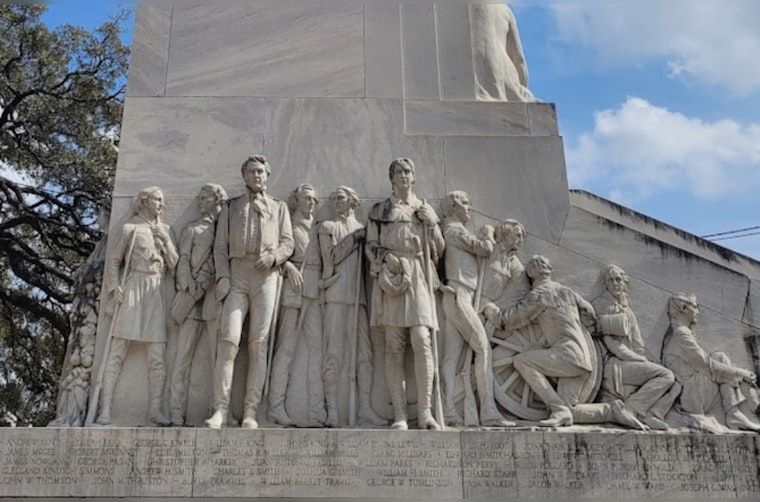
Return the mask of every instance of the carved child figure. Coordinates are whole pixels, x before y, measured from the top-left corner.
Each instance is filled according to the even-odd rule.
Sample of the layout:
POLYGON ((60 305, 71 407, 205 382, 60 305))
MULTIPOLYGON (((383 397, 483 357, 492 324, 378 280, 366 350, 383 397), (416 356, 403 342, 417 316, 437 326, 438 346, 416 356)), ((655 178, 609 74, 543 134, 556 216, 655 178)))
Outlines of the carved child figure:
MULTIPOLYGON (((474 304, 479 281, 484 281, 479 272, 478 259, 484 260, 492 253, 494 246, 494 228, 489 225, 483 225, 479 239, 465 227, 471 218, 471 208, 469 195, 461 190, 448 193, 442 203, 444 218, 441 227, 446 244, 445 259, 445 274, 447 286, 443 296, 443 307, 446 317, 441 373, 444 390, 444 414, 448 423, 455 425, 460 421, 454 406, 454 393, 457 364, 465 345, 469 345, 475 353, 475 376, 480 405, 480 426, 510 427, 515 424, 504 419, 496 407, 493 390, 493 376, 491 348, 485 329, 476 312, 478 306, 474 304)), ((463 364, 471 364, 468 359, 463 364)))
MULTIPOLYGON (((751 419, 740 410, 740 406, 753 395, 747 386, 756 386, 756 375, 749 370, 733 365, 727 355, 722 352, 707 353, 699 344, 696 339, 695 329, 699 318, 699 307, 696 296, 692 294, 677 293, 670 298, 668 310, 670 325, 663 342, 662 357, 663 364, 672 370, 683 388, 679 401, 681 410, 691 415, 706 429, 712 432, 722 432, 710 425, 709 418, 722 406, 725 416, 726 426, 731 429, 760 432, 760 424, 751 419)), ((756 400, 751 404, 752 411, 756 410, 758 404, 756 400)))
POLYGON ((280 319, 270 377, 268 418, 275 423, 286 426, 297 424, 286 412, 285 401, 297 345, 302 340, 306 343, 308 355, 307 386, 306 397, 308 401, 307 425, 311 427, 322 427, 326 419, 322 378, 323 338, 321 305, 319 299, 319 285, 321 262, 314 222, 314 215, 318 202, 316 191, 311 184, 301 184, 292 192, 288 202, 293 230, 294 253, 283 265, 285 279, 282 290, 280 319))
POLYGON ((380 274, 384 266, 390 274, 408 278, 405 287, 383 289, 380 278, 374 283, 370 325, 384 328, 386 340, 386 377, 394 411, 393 428, 405 430, 408 426, 404 364, 407 336, 411 339, 418 389, 418 423, 420 428, 435 429, 441 428, 432 415, 432 394, 435 364, 431 342, 431 330, 438 329, 431 281, 438 280, 431 271, 430 260, 437 262, 443 252, 445 244, 438 223, 438 218, 432 207, 417 197, 414 191, 415 170, 413 162, 407 158, 399 158, 390 163, 389 174, 393 190, 391 197, 374 205, 369 214, 366 252, 375 274, 380 274))
POLYGON ((215 323, 217 312, 217 302, 213 292, 215 281, 215 273, 213 257, 213 248, 217 217, 228 198, 224 188, 216 184, 206 184, 201 189, 197 197, 198 207, 201 214, 201 218, 188 224, 181 232, 176 279, 178 289, 171 312, 172 318, 180 326, 175 363, 171 377, 170 396, 170 412, 172 425, 184 426, 187 407, 187 392, 191 365, 196 346, 205 326, 209 341, 212 367, 215 361, 216 341, 215 323))
POLYGON ((168 425, 169 421, 162 412, 162 394, 166 376, 165 353, 167 338, 166 308, 164 303, 163 284, 165 275, 174 270, 178 261, 178 254, 170 234, 169 226, 159 219, 165 207, 163 194, 159 187, 149 187, 142 190, 135 198, 132 206, 133 216, 122 228, 111 258, 106 265, 105 281, 117 306, 112 322, 110 347, 107 356, 103 382, 100 414, 96 422, 101 425, 111 424, 111 407, 114 389, 130 344, 135 341, 145 348, 149 365, 148 379, 149 407, 149 421, 155 425, 168 425))
POLYGON ((217 278, 215 294, 219 301, 224 301, 214 374, 214 414, 205 422, 208 427, 218 429, 227 423, 235 358, 239 349, 244 319, 249 316, 248 355, 249 359, 245 390, 243 428, 259 428, 256 416, 262 397, 267 371, 268 338, 278 296, 279 268, 293 252, 294 244, 289 212, 285 203, 266 194, 266 183, 271 167, 264 155, 253 155, 242 164, 241 172, 247 187, 247 193, 231 201, 220 213, 214 246, 214 258, 217 278))
POLYGON ((596 326, 606 350, 603 361, 602 395, 614 399, 622 399, 630 410, 635 411, 639 419, 651 428, 658 430, 666 430, 670 427, 663 421, 665 416, 672 406, 681 389, 672 372, 654 361, 653 357, 646 348, 640 332, 636 316, 629 304, 628 289, 628 276, 623 270, 613 264, 601 270, 606 291, 592 302, 599 320, 596 326))
MULTIPOLYGON (((372 350, 363 281, 363 257, 361 251, 361 244, 365 238, 366 230, 354 215, 360 204, 358 194, 350 187, 340 186, 330 194, 330 206, 333 212, 333 219, 323 222, 319 228, 319 244, 323 261, 322 282, 324 300, 325 354, 323 373, 327 411, 327 427, 338 427, 338 378, 347 353, 349 358, 349 372, 355 373, 358 386, 358 423, 365 425, 386 425, 387 421, 378 415, 371 406, 372 379, 372 350)), ((357 410, 350 409, 349 423, 353 423, 353 417, 357 410)))

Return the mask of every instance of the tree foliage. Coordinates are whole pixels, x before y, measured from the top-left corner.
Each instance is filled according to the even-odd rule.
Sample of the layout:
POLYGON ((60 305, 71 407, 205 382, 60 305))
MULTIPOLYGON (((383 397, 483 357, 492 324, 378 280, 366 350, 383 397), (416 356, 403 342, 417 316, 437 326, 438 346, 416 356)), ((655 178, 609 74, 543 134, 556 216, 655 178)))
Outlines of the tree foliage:
POLYGON ((41 21, 46 5, 29 4, 0 6, 0 426, 12 414, 18 425, 44 425, 53 416, 55 389, 68 336, 67 308, 72 300, 74 271, 84 262, 101 236, 95 224, 98 210, 110 198, 116 159, 129 49, 120 40, 121 28, 129 13, 121 12, 92 32, 69 24, 51 30, 41 21))

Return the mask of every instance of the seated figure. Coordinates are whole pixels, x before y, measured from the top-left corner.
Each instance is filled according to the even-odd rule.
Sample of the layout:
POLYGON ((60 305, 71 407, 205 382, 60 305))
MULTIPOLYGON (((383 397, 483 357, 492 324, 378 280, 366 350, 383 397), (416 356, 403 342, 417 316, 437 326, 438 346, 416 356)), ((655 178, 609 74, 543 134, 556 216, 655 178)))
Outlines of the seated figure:
POLYGON ((628 287, 628 276, 623 270, 615 265, 610 265, 601 271, 606 290, 592 302, 598 318, 597 333, 601 337, 603 348, 603 369, 601 401, 622 399, 629 408, 636 413, 639 419, 653 429, 666 430, 670 427, 664 422, 664 417, 671 408, 681 388, 670 370, 655 362, 653 357, 644 344, 639 328, 636 316, 629 304, 628 287))
POLYGON ((683 387, 680 399, 680 409, 695 419, 701 428, 718 433, 723 432, 720 427, 715 428, 715 414, 719 413, 721 406, 725 414, 725 425, 730 429, 760 432, 760 424, 749 417, 739 409, 748 399, 755 402, 748 403, 754 412, 757 408, 757 395, 749 387, 756 387, 756 375, 749 370, 733 365, 727 355, 721 352, 707 353, 698 343, 694 332, 699 316, 699 308, 696 296, 691 294, 678 293, 670 298, 668 310, 670 325, 663 342, 662 357, 663 364, 673 371, 677 380, 683 387))

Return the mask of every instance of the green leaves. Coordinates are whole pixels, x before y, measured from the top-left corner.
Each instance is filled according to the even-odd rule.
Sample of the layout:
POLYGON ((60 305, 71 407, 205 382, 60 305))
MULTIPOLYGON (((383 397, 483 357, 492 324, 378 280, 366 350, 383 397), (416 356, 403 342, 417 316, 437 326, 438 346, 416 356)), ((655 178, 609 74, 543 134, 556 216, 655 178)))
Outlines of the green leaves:
POLYGON ((122 10, 93 32, 67 24, 50 30, 40 19, 47 6, 32 4, 28 5, 0 5, 0 396, 0 426, 7 410, 17 417, 19 425, 44 425, 52 414, 57 380, 69 331, 67 311, 72 295, 74 273, 92 251, 101 234, 95 226, 98 210, 110 200, 116 160, 129 51, 120 40, 121 27, 130 14, 122 10), (8 409, 13 402, 24 404, 16 409, 8 409))

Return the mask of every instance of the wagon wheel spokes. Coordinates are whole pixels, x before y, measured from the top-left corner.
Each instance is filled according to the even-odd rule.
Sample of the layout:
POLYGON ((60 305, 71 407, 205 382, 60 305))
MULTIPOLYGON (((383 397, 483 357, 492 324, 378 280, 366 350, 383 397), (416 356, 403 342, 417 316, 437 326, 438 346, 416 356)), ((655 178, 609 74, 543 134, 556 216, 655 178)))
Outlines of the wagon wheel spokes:
POLYGON ((504 383, 500 385, 500 389, 504 392, 506 392, 521 376, 518 371, 514 371, 504 382, 504 383))
POLYGON ((522 353, 525 349, 525 347, 512 343, 506 340, 501 339, 494 337, 490 337, 491 342, 509 349, 518 353, 522 353))
POLYGON ((495 368, 502 368, 512 366, 515 358, 513 355, 512 357, 508 357, 499 359, 492 362, 492 367, 495 368))

